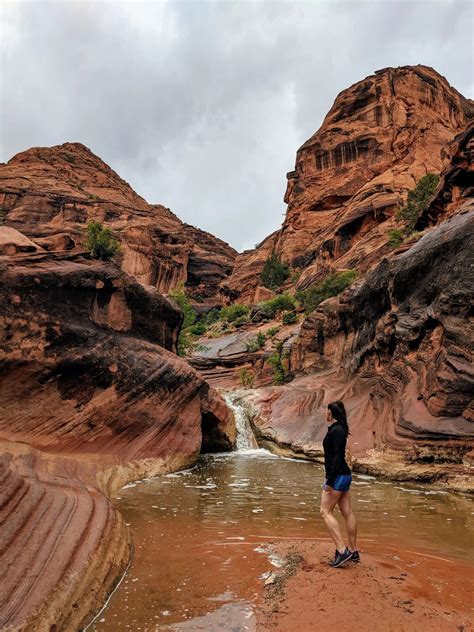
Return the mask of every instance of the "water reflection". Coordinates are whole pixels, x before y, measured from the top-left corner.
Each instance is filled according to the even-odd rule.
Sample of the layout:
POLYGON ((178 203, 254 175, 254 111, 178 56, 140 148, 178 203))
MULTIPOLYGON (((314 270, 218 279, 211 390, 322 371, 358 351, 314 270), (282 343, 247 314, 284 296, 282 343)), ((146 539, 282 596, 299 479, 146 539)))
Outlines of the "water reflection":
MULTIPOLYGON (((270 540, 310 538, 327 539, 318 512, 323 471, 320 465, 277 458, 260 451, 258 455, 250 453, 202 457, 192 470, 149 480, 123 489, 117 502, 133 534, 135 557, 129 572, 107 608, 93 626, 93 630, 219 630, 224 629, 253 630, 253 606, 261 586, 261 576, 269 567, 268 553, 263 545, 270 540)), ((409 550, 445 558, 469 557, 473 562, 473 503, 471 499, 421 486, 380 481, 369 476, 355 475, 352 491, 353 503, 359 523, 362 550, 365 543, 380 541, 409 550)))

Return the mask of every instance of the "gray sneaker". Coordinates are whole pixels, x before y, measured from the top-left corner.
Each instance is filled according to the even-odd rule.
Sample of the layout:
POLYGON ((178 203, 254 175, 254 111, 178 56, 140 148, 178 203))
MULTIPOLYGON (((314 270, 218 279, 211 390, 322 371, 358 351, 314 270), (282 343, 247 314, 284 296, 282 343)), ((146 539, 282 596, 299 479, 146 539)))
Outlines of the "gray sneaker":
POLYGON ((352 552, 351 557, 351 561, 355 563, 359 563, 360 561, 360 554, 358 549, 356 549, 352 552))
POLYGON ((352 554, 350 550, 346 547, 343 553, 336 552, 334 560, 329 563, 329 567, 330 566, 334 568, 338 568, 342 566, 352 559, 352 554))

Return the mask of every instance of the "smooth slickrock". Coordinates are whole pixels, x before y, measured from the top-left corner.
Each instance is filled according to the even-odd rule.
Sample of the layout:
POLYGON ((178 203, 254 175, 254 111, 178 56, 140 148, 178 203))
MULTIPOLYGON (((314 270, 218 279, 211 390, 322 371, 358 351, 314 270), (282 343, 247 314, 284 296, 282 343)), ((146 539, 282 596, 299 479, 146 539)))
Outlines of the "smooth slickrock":
POLYGON ((91 261, 72 254, 39 252, 0 258, 0 462, 2 481, 0 503, 1 538, 0 547, 0 626, 20 626, 24 630, 79 629, 102 602, 129 559, 129 537, 119 514, 106 497, 130 480, 190 466, 202 449, 230 450, 235 440, 234 419, 222 400, 188 364, 174 354, 182 313, 155 290, 144 287, 113 265, 91 261))
POLYGON ((447 161, 449 144, 454 136, 465 128, 474 111, 473 102, 462 97, 441 75, 426 66, 406 66, 381 70, 340 93, 320 128, 297 152, 295 170, 288 174, 288 185, 285 197, 288 206, 284 225, 254 250, 239 255, 232 275, 222 283, 222 293, 226 299, 253 302, 263 265, 272 249, 295 270, 302 271, 296 286, 303 289, 334 269, 356 268, 364 272, 388 254, 388 231, 395 226, 394 216, 398 207, 419 178, 430 172, 439 173, 447 161))
POLYGON ((80 249, 84 242, 85 226, 91 220, 100 221, 111 228, 122 244, 121 268, 142 283, 153 286, 166 293, 183 283, 191 295, 200 299, 213 299, 217 294, 220 282, 231 272, 236 252, 223 241, 205 232, 183 223, 168 209, 161 205, 150 205, 97 156, 80 143, 66 143, 47 148, 33 148, 18 154, 0 168, 1 215, 6 225, 17 229, 48 251, 80 249))

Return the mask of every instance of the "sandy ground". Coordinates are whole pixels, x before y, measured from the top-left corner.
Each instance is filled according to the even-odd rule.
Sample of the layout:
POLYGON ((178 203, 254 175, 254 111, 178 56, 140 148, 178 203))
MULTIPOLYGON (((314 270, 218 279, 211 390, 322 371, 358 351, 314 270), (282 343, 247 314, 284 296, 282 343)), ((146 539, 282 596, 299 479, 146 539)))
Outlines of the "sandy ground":
POLYGON ((295 545, 278 543, 272 546, 278 555, 286 558, 287 562, 274 579, 274 583, 267 586, 258 611, 258 631, 303 632, 370 632, 442 632, 446 631, 469 632, 474 631, 474 567, 469 564, 397 549, 388 545, 376 549, 372 546, 361 550, 361 563, 337 569, 330 568, 327 564, 332 554, 331 545, 319 542, 302 542, 295 545))

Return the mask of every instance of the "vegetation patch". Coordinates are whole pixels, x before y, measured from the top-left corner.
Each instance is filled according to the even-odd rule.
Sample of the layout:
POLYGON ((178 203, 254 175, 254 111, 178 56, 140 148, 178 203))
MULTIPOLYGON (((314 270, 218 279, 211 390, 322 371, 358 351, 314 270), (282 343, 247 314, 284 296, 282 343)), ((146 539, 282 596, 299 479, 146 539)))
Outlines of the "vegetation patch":
POLYGON ((279 294, 273 298, 263 302, 259 304, 259 310, 263 313, 265 317, 270 318, 274 318, 280 313, 284 311, 293 310, 296 305, 295 298, 288 294, 279 294))
POLYGON ((239 372, 240 383, 242 387, 247 388, 252 388, 255 378, 255 373, 244 366, 239 372))
POLYGON ((289 353, 283 349, 283 341, 278 341, 275 346, 275 351, 267 360, 273 370, 273 383, 279 385, 286 383, 290 379, 290 375, 288 365, 289 353))
POLYGON ((282 321, 283 324, 286 325, 295 323, 297 319, 297 315, 295 311, 290 311, 283 314, 282 321))
POLYGON ((117 239, 115 239, 110 229, 103 226, 100 222, 92 221, 87 226, 87 237, 85 245, 85 248, 89 253, 92 258, 107 261, 112 259, 120 253, 120 245, 117 239))
POLYGON ((258 332, 257 336, 245 342, 246 351, 252 353, 262 349, 265 344, 266 338, 265 334, 262 332, 258 332))
POLYGON ((415 232, 415 227, 419 218, 427 209, 429 202, 437 187, 439 182, 439 175, 430 173, 421 178, 417 183, 414 189, 408 192, 407 200, 405 204, 401 206, 396 215, 397 222, 401 222, 402 226, 388 231, 389 240, 388 243, 389 247, 393 249, 401 245, 407 238, 414 239, 419 239, 423 233, 415 232))
POLYGON ((278 290, 281 286, 290 276, 290 270, 288 265, 281 261, 275 253, 272 253, 265 262, 260 278, 261 284, 265 287, 272 290, 278 290))
POLYGON ((329 298, 336 296, 352 284, 357 277, 357 270, 348 270, 336 272, 328 276, 322 283, 313 285, 307 289, 296 294, 297 299, 304 308, 306 313, 312 312, 320 303, 329 298))
POLYGON ((170 292, 169 296, 177 303, 183 313, 183 321, 178 339, 177 351, 179 356, 186 356, 198 351, 204 351, 208 348, 198 343, 195 338, 206 333, 207 328, 204 322, 196 323, 197 318, 197 314, 191 304, 182 286, 174 291, 170 292))
POLYGON ((250 310, 248 306, 241 304, 235 304, 224 307, 220 310, 220 318, 229 322, 233 322, 242 317, 248 317, 250 310))

